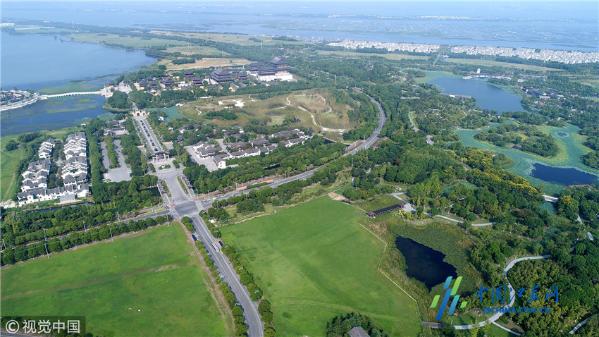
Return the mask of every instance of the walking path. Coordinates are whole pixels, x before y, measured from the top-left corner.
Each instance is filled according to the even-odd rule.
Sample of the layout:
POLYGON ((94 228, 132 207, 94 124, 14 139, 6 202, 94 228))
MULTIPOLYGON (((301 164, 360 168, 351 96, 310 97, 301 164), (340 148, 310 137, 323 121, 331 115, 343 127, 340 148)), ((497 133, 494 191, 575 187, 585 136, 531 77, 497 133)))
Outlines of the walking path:
POLYGON ((593 317, 593 314, 577 324, 570 332, 569 330, 569 334, 573 335, 574 334, 581 328, 586 324, 587 324, 589 320, 593 317))
MULTIPOLYGON (((546 259, 550 256, 545 255, 543 256, 528 256, 512 259, 506 266, 503 271, 503 274, 506 278, 510 296, 510 301, 506 308, 510 308, 514 305, 515 301, 516 294, 514 289, 507 278, 507 272, 511 269, 518 263, 524 261, 546 259)), ((461 325, 453 325, 454 329, 459 330, 469 330, 475 328, 482 327, 489 324, 496 322, 499 318, 505 314, 505 312, 499 312, 494 314, 490 317, 485 320, 478 323, 473 324, 461 325)))

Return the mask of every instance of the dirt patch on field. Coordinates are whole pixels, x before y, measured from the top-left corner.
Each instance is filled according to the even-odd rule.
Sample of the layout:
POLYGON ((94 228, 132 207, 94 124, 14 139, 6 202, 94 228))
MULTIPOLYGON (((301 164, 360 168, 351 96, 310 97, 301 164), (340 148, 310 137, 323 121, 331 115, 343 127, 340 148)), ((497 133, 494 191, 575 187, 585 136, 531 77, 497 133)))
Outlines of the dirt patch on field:
POLYGON ((197 69, 201 69, 215 67, 235 66, 246 65, 251 63, 249 60, 241 58, 204 58, 197 60, 193 63, 181 64, 174 64, 169 60, 163 60, 158 63, 163 64, 167 66, 167 70, 172 70, 176 71, 178 70, 197 69))
POLYGON ((334 192, 329 192, 328 195, 332 200, 345 202, 345 201, 349 200, 347 198, 342 195, 339 194, 334 192))

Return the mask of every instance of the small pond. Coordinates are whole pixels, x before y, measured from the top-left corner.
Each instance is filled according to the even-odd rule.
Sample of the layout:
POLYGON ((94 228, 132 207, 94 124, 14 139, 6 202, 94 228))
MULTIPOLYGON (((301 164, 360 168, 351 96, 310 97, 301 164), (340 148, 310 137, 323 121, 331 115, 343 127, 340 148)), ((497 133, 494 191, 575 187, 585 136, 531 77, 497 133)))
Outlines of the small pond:
POLYGON ((406 260, 407 268, 406 272, 408 276, 415 278, 426 285, 430 289, 436 285, 442 283, 449 275, 456 277, 456 270, 454 266, 444 261, 445 255, 442 253, 408 238, 397 236, 396 241, 396 246, 400 251, 406 260))

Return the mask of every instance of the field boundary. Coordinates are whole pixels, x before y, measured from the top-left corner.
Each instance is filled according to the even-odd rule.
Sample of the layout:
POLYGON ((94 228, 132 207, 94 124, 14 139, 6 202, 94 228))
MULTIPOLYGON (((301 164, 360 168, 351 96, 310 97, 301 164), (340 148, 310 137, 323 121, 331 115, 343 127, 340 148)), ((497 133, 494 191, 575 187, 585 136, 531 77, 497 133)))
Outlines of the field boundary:
POLYGON ((377 239, 383 243, 383 251, 381 257, 379 261, 379 265, 377 266, 377 270, 386 278, 404 293, 418 305, 418 301, 410 294, 392 279, 385 273, 381 267, 382 261, 386 252, 388 247, 388 243, 362 224, 359 224, 360 228, 361 227, 376 238, 377 239))
POLYGON ((204 273, 202 279, 210 294, 222 318, 226 329, 229 334, 234 335, 235 325, 232 312, 217 283, 217 281, 206 263, 203 256, 200 252, 191 238, 191 234, 182 222, 178 221, 179 226, 181 227, 186 237, 187 243, 191 245, 192 252, 196 257, 198 261, 198 266, 204 273))

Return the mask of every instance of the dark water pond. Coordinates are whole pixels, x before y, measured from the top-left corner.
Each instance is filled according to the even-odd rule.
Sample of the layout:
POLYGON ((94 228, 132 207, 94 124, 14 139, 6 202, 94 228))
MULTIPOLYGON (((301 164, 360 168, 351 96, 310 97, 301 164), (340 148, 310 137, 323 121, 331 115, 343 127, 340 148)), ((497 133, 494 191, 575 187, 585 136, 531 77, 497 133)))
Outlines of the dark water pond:
POLYGON ((534 163, 532 173, 531 171, 531 176, 549 182, 565 185, 590 184, 599 183, 599 177, 595 175, 573 168, 555 167, 538 163, 534 163))
POLYGON ((443 282, 449 276, 457 276, 455 267, 443 261, 445 254, 428 247, 408 238, 398 236, 396 239, 396 246, 405 258, 407 266, 407 275, 416 279, 422 282, 430 289, 434 286, 443 282))
POLYGON ((440 88, 443 93, 473 97, 480 108, 496 111, 497 113, 523 111, 524 109, 521 104, 521 98, 517 95, 507 90, 490 84, 484 80, 476 79, 465 79, 453 76, 441 76, 433 79, 429 82, 440 88))

